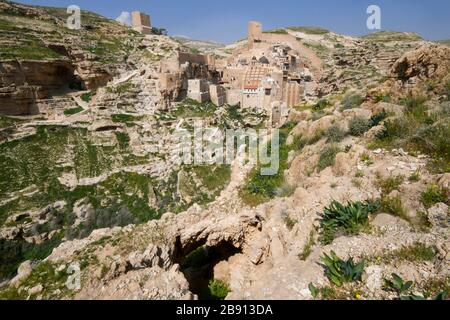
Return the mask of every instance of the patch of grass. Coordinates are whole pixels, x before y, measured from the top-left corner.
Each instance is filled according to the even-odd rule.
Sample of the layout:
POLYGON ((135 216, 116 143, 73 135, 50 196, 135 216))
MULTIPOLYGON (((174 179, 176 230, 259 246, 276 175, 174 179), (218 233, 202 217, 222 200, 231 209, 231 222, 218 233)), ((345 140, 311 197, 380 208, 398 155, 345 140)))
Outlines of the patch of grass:
POLYGON ((374 98, 375 103, 383 102, 390 103, 392 98, 391 97, 390 93, 378 93, 374 98))
POLYGON ((363 178, 365 175, 363 171, 361 170, 357 170, 356 174, 355 172, 355 177, 358 178, 363 178))
POLYGON ((299 135, 294 137, 292 145, 290 147, 293 149, 291 150, 299 151, 303 150, 303 149, 308 143, 307 138, 306 140, 303 136, 299 135))
POLYGON ((64 113, 66 116, 70 116, 81 112, 82 110, 83 112, 83 108, 81 107, 77 107, 73 108, 64 110, 64 113))
POLYGON ((34 38, 27 41, 23 41, 20 45, 11 46, 3 45, 0 48, 0 59, 14 59, 37 60, 44 60, 59 59, 63 58, 60 54, 53 50, 49 48, 39 39, 34 38))
POLYGON ((412 245, 404 247, 392 253, 391 258, 395 259, 399 259, 405 261, 415 262, 419 262, 434 261, 437 255, 437 249, 433 246, 428 246, 422 243, 417 242, 412 245))
POLYGON ((369 154, 365 152, 361 155, 360 159, 366 166, 370 166, 374 164, 374 161, 369 154))
POLYGON ((299 26, 290 26, 292 27, 288 27, 288 29, 297 32, 301 32, 306 34, 317 35, 324 35, 329 33, 330 31, 326 29, 318 27, 299 26))
POLYGON ((126 82, 124 83, 123 83, 113 87, 107 87, 106 90, 108 93, 112 93, 120 95, 122 95, 126 93, 135 88, 135 85, 131 82, 126 82))
MULTIPOLYGON (((254 206, 279 196, 279 188, 285 184, 284 172, 288 167, 288 157, 292 147, 291 146, 287 146, 286 141, 289 133, 295 125, 287 123, 280 131, 279 141, 280 141, 278 150, 274 150, 272 151, 279 154, 279 168, 276 174, 272 175, 265 175, 261 174, 261 164, 257 165, 251 172, 248 177, 248 179, 240 193, 241 197, 244 201, 246 203, 254 206)), ((268 154, 272 153, 270 141, 268 142, 268 154)))
POLYGON ((450 276, 441 277, 435 276, 437 277, 432 277, 428 279, 423 283, 420 285, 423 291, 425 297, 429 298, 430 297, 434 297, 439 294, 443 293, 448 297, 450 294, 450 276))
POLYGON ((411 221, 403 205, 403 203, 400 196, 392 197, 390 197, 386 196, 381 198, 381 206, 380 208, 381 212, 387 213, 403 219, 407 221, 411 221))
POLYGON ((381 31, 377 32, 371 33, 362 37, 365 40, 377 42, 383 42, 404 41, 419 41, 423 40, 421 36, 415 33, 400 32, 390 31, 381 31))
POLYGON ((187 99, 177 105, 176 108, 170 111, 170 115, 176 118, 182 118, 209 117, 213 116, 217 108, 213 103, 209 102, 204 103, 200 103, 191 99, 187 99))
POLYGON ((218 280, 211 280, 208 285, 209 293, 211 299, 216 300, 223 300, 227 297, 230 292, 230 289, 228 285, 222 281, 218 280))
POLYGON ((341 234, 352 235, 356 234, 368 228, 369 222, 369 214, 377 212, 380 206, 376 203, 368 202, 364 203, 360 202, 349 202, 346 206, 336 201, 333 201, 330 206, 325 208, 322 214, 321 221, 320 220, 321 225, 320 242, 325 245, 332 243, 336 236, 341 234))
POLYGON ((410 175, 410 178, 409 176, 408 181, 413 182, 419 182, 421 180, 421 176, 419 171, 417 171, 410 175))
POLYGON ((414 152, 420 152, 430 156, 429 167, 430 171, 437 173, 441 173, 450 172, 450 139, 447 138, 450 134, 450 107, 443 104, 438 108, 432 112, 426 107, 425 102, 426 98, 419 96, 407 96, 400 102, 406 106, 406 110, 404 114, 396 118, 385 121, 383 130, 376 135, 376 139, 371 144, 371 148, 403 148, 406 150, 414 152))
POLYGON ((448 193, 448 190, 443 189, 437 185, 430 185, 425 192, 422 193, 421 196, 420 200, 423 205, 428 209, 438 203, 444 203, 448 204, 449 203, 449 199, 446 194, 448 193))
POLYGON ((81 100, 88 103, 89 102, 93 99, 92 98, 96 93, 96 91, 94 90, 92 91, 91 91, 84 93, 80 96, 81 100))
POLYGON ((329 167, 334 165, 335 161, 336 155, 341 152, 341 150, 337 145, 333 144, 329 144, 321 151, 317 167, 317 170, 320 172, 329 167))
POLYGON ((298 224, 298 220, 291 218, 287 213, 283 219, 285 224, 288 229, 288 230, 292 231, 296 224, 298 224))
POLYGON ((1 129, 12 126, 18 124, 22 122, 22 120, 12 118, 4 116, 0 116, 0 129, 1 129))
POLYGON ((279 34, 288 34, 288 32, 284 29, 271 29, 273 30, 269 30, 262 32, 264 33, 279 34))
POLYGON ((379 175, 377 178, 376 183, 376 185, 382 190, 383 194, 389 195, 392 191, 399 190, 400 186, 405 182, 405 177, 402 175, 398 175, 396 176, 391 176, 386 179, 382 179, 379 175))
POLYGON ((299 259, 305 262, 310 255, 312 251, 312 249, 315 244, 315 232, 313 231, 311 231, 307 242, 304 247, 302 251, 299 255, 299 259))
POLYGON ((121 149, 127 149, 129 146, 130 141, 130 137, 129 137, 128 133, 124 132, 117 132, 119 131, 115 132, 116 137, 118 142, 121 149))
POLYGON ((127 114, 113 114, 111 117, 112 121, 115 123, 125 123, 127 124, 132 123, 136 121, 138 121, 142 119, 142 116, 138 116, 127 114))
POLYGON ((231 178, 231 167, 228 165, 202 165, 198 166, 184 166, 183 168, 182 175, 178 177, 178 188, 182 198, 182 202, 188 205, 195 203, 201 204, 205 204, 210 202, 216 198, 228 184, 231 178))

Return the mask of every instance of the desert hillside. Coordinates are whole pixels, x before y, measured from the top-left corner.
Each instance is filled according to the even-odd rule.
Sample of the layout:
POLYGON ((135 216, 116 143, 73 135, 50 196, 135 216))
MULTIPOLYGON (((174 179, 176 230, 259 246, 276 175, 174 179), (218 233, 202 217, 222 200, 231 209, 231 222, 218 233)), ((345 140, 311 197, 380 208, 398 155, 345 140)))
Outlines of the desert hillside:
POLYGON ((408 300, 446 298, 450 293, 450 50, 445 43, 427 42, 415 33, 379 32, 359 38, 337 34, 321 28, 291 27, 262 32, 259 22, 249 23, 249 38, 230 45, 155 34, 144 35, 129 27, 90 12, 82 11, 82 30, 71 30, 66 27, 66 9, 28 6, 0 0, 0 299, 404 299, 408 300), (274 175, 261 175, 264 164, 241 161, 238 156, 228 164, 207 163, 200 165, 180 163, 174 154, 183 150, 177 132, 194 133, 197 123, 220 130, 264 130, 266 144, 279 132, 279 172, 274 175), (68 288, 69 267, 79 265, 81 287, 73 289, 68 288))

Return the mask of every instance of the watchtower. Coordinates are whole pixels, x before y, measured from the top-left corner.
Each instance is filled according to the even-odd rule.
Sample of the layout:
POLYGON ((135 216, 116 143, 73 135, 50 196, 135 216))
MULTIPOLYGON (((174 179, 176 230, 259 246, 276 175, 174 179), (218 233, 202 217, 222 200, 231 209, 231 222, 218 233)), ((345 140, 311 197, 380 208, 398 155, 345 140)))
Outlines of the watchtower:
POLYGON ((133 13, 132 11, 132 23, 133 29, 143 34, 144 34, 148 35, 153 33, 152 32, 150 16, 144 13, 138 11, 134 11, 133 13))
POLYGON ((255 41, 256 42, 260 42, 262 39, 262 24, 258 22, 254 21, 250 21, 248 25, 248 48, 249 50, 253 49, 255 41))

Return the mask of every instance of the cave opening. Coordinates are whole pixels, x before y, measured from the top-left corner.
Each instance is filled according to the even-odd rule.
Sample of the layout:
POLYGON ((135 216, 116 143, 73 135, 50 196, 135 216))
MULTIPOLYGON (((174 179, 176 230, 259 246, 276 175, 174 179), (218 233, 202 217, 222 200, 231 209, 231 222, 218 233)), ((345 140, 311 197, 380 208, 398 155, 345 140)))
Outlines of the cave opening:
POLYGON ((234 247, 229 241, 221 241, 218 245, 212 246, 208 246, 201 242, 179 251, 178 258, 176 262, 180 264, 180 269, 189 283, 189 288, 191 292, 197 295, 200 300, 215 300, 220 299, 211 292, 210 283, 216 280, 214 272, 215 266, 222 261, 228 261, 229 258, 237 254, 242 253, 241 249, 234 247))

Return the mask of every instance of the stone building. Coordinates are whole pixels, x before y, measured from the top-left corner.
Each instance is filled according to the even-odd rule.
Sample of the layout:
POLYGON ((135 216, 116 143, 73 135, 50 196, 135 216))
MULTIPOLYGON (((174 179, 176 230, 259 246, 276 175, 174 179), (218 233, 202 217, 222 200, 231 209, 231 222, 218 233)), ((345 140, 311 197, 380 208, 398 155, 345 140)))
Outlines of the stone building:
POLYGON ((138 11, 134 11, 133 13, 132 11, 132 23, 133 29, 145 35, 149 35, 152 34, 152 30, 150 16, 144 13, 138 11))
POLYGON ((209 86, 207 81, 203 79, 191 79, 189 80, 188 81, 188 92, 187 94, 188 98, 192 99, 201 103, 207 102, 211 100, 210 99, 209 86))
POLYGON ((223 86, 212 84, 209 87, 209 91, 211 102, 215 104, 216 106, 220 106, 224 105, 227 101, 227 97, 226 92, 223 86))

